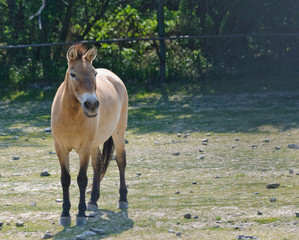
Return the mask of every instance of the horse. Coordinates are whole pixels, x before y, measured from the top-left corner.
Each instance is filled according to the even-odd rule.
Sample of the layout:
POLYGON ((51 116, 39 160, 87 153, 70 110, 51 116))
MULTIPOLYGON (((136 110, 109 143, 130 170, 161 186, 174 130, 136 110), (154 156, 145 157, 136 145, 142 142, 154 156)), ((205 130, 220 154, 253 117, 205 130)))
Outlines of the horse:
POLYGON ((70 210, 71 206, 69 194, 69 188, 71 179, 69 165, 69 155, 70 151, 75 150, 79 156, 80 166, 77 181, 79 187, 80 197, 76 222, 77 225, 82 225, 87 223, 87 218, 84 211, 97 211, 98 207, 97 202, 100 196, 100 183, 105 174, 115 149, 120 178, 119 199, 118 208, 125 210, 128 208, 127 193, 128 193, 125 178, 126 158, 125 145, 125 133, 127 125, 128 109, 128 96, 126 88, 124 84, 118 76, 106 69, 95 69, 92 64, 97 54, 97 50, 94 46, 88 50, 81 45, 74 45, 68 49, 67 54, 68 67, 65 76, 64 80, 58 89, 54 98, 51 111, 51 127, 56 153, 59 160, 61 171, 61 182, 63 193, 62 213, 60 217, 60 225, 71 225, 70 210), (86 207, 85 194, 88 183, 87 170, 89 164, 90 156, 92 160, 93 178, 91 197, 86 207))

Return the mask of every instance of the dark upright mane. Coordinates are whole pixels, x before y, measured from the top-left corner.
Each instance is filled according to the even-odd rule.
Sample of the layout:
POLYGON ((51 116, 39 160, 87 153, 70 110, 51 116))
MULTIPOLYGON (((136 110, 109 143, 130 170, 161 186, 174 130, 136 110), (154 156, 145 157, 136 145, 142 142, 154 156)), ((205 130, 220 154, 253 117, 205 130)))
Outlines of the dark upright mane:
POLYGON ((79 43, 81 44, 78 44, 74 45, 74 46, 77 51, 77 59, 82 59, 82 56, 85 54, 87 50, 85 46, 82 45, 84 44, 79 43))

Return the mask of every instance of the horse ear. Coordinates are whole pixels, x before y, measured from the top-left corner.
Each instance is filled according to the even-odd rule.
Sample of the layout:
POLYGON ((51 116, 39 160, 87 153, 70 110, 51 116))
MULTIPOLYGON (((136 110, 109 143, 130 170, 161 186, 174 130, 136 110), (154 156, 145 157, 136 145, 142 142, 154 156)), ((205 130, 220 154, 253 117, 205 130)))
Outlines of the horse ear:
POLYGON ((95 58, 97 55, 97 48, 95 47, 90 48, 88 51, 87 51, 83 57, 83 58, 92 63, 92 62, 95 58))
POLYGON ((73 45, 72 47, 70 47, 67 53, 67 58, 68 62, 75 60, 77 57, 77 53, 78 55, 77 51, 73 45))

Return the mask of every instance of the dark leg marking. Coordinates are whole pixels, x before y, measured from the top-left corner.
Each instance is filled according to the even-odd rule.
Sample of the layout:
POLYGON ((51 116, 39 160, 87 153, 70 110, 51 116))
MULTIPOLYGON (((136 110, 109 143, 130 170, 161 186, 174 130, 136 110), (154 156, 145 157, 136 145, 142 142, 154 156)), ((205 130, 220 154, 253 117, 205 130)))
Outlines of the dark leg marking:
POLYGON ((128 207, 127 195, 128 191, 126 185, 125 177, 126 159, 126 153, 124 150, 123 154, 118 155, 117 158, 117 162, 119 170, 120 178, 120 186, 119 193, 120 195, 119 204, 118 208, 123 209, 127 209, 128 207))
POLYGON ((101 153, 99 150, 97 156, 92 162, 93 170, 94 174, 93 179, 93 184, 92 189, 90 202, 89 200, 88 204, 88 208, 86 208, 90 211, 96 211, 98 207, 97 206, 97 202, 100 196, 100 182, 101 164, 101 153))
POLYGON ((61 181, 63 192, 63 203, 62 208, 63 206, 63 211, 61 215, 60 222, 61 225, 69 225, 71 224, 71 220, 69 212, 71 206, 69 194, 69 189, 71 178, 69 172, 66 168, 62 167, 61 168, 61 181))

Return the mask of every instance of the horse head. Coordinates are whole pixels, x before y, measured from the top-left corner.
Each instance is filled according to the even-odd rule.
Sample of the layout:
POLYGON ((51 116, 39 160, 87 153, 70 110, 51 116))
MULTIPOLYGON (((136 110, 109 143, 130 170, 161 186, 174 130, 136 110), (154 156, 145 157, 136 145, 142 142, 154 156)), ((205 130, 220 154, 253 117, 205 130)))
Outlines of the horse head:
POLYGON ((67 53, 68 67, 66 74, 67 83, 72 95, 79 101, 84 112, 87 117, 96 117, 98 112, 99 105, 99 101, 96 95, 96 78, 97 72, 93 66, 92 67, 92 62, 95 58, 97 54, 97 50, 94 46, 87 51, 80 45, 70 47, 67 53))

